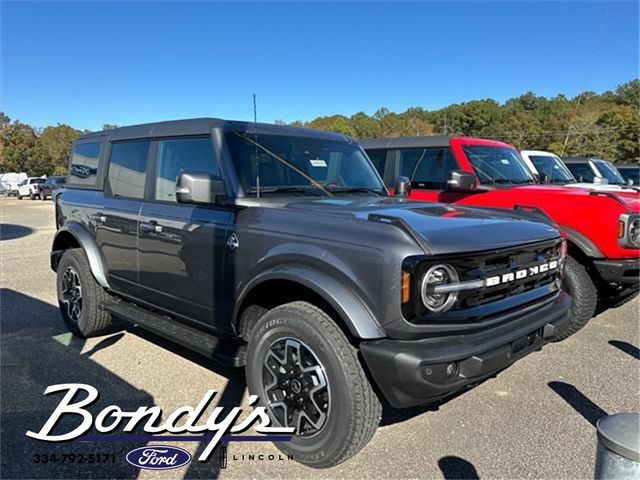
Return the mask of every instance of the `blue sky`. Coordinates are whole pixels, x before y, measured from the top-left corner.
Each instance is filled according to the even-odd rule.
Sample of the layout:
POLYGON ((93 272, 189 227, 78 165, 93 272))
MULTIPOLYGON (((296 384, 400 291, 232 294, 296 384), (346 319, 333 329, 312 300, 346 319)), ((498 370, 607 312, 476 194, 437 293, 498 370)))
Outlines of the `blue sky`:
POLYGON ((489 97, 502 101, 530 90, 547 97, 561 93, 571 96, 584 89, 602 92, 639 76, 639 2, 610 1, 606 2, 527 2, 311 3, 182 2, 178 3, 2 2, 2 110, 11 117, 40 127, 61 122, 78 128, 99 129, 103 123, 129 124, 168 119, 204 116, 240 119, 252 119, 252 93, 257 93, 259 122, 305 120, 336 113, 375 112, 381 105, 398 112, 415 105, 432 110, 457 102, 489 97))

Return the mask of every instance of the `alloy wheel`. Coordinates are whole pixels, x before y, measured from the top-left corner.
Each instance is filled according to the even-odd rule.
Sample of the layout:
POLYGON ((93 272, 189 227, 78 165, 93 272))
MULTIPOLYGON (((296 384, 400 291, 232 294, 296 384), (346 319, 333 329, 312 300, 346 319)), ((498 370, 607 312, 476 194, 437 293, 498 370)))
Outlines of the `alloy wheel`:
POLYGON ((82 312, 82 289, 79 276, 77 272, 73 267, 69 266, 64 270, 62 281, 62 302, 66 305, 66 309, 68 317, 76 322, 80 319, 82 312))
POLYGON ((329 384, 325 369, 311 348, 298 339, 288 337, 279 339, 272 343, 265 355, 262 378, 263 392, 263 397, 277 422, 286 427, 295 427, 295 434, 304 437, 310 437, 319 433, 326 423, 329 413, 329 403, 330 397, 329 384))

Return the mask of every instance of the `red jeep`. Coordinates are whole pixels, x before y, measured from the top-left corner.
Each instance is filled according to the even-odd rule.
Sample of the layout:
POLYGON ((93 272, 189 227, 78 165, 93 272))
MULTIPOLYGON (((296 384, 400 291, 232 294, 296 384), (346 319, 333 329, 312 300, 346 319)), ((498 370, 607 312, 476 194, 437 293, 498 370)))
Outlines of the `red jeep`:
POLYGON ((539 209, 553 219, 565 232, 568 238, 569 255, 564 276, 564 287, 574 297, 571 325, 558 339, 565 338, 583 327, 599 308, 618 305, 627 301, 638 293, 640 281, 640 197, 637 191, 612 192, 538 184, 523 162, 518 152, 512 145, 492 140, 461 137, 432 136, 378 139, 360 142, 388 186, 394 189, 394 181, 399 176, 408 177, 412 189, 410 199, 503 208, 539 209))

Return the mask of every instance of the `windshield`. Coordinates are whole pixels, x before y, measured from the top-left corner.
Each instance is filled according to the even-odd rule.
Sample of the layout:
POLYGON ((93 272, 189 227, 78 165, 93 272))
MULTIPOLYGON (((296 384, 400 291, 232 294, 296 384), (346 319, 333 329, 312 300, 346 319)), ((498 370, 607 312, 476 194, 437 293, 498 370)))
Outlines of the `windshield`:
POLYGON ((547 177, 547 182, 550 183, 561 184, 574 183, 575 181, 574 177, 564 164, 558 157, 545 155, 530 155, 529 157, 540 175, 545 174, 547 177))
POLYGON ((281 135, 259 134, 256 139, 252 133, 238 132, 228 132, 226 137, 234 165, 245 194, 254 196, 257 192, 257 175, 260 180, 260 193, 266 195, 320 195, 324 196, 340 194, 386 194, 382 183, 369 160, 355 142, 281 135))
POLYGON ((45 179, 39 178, 35 179, 31 179, 31 184, 37 184, 44 183, 45 181, 45 179))
POLYGON ((534 178, 524 164, 518 153, 515 149, 504 147, 477 145, 464 145, 463 149, 474 169, 481 184, 514 184, 535 183, 534 178))
POLYGON ((632 185, 636 186, 640 184, 640 168, 636 167, 632 167, 626 166, 618 169, 622 175, 625 180, 632 180, 632 185))
POLYGON ((614 166, 608 162, 601 160, 593 160, 597 168, 601 175, 608 180, 609 184, 618 185, 626 185, 625 181, 615 166, 614 166))

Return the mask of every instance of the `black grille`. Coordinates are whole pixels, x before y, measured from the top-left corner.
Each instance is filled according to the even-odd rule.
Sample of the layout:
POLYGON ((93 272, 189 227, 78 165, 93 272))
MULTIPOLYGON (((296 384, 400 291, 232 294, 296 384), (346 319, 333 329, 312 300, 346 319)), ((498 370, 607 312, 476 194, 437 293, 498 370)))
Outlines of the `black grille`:
POLYGON ((439 263, 446 263, 455 267, 458 273, 460 282, 467 282, 512 273, 559 259, 561 240, 559 239, 509 249, 450 257, 424 257, 407 259, 404 268, 412 274, 412 302, 403 306, 403 314, 406 319, 420 323, 427 322, 446 322, 477 321, 517 307, 511 300, 520 294, 523 302, 531 302, 532 295, 521 295, 536 291, 541 296, 553 294, 558 288, 556 280, 560 274, 560 268, 524 277, 493 286, 458 292, 458 299, 453 309, 443 313, 433 313, 426 309, 422 303, 420 292, 422 278, 428 268, 439 263), (465 311, 469 311, 469 317, 465 317, 465 311))

